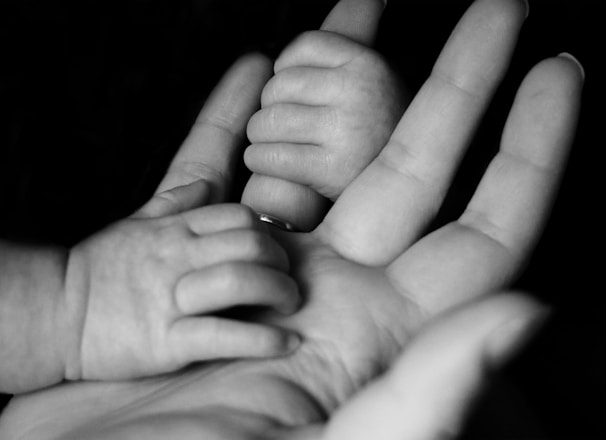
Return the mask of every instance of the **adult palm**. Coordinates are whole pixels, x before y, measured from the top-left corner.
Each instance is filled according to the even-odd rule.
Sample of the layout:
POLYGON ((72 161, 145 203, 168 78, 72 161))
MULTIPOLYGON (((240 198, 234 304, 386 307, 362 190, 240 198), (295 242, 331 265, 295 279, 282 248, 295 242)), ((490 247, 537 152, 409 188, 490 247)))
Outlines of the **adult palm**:
MULTIPOLYGON (((528 75, 519 90, 506 125, 501 147, 461 217, 424 237, 425 229, 439 208, 466 147, 507 66, 527 10, 519 0, 477 1, 470 7, 449 39, 430 76, 407 110, 385 149, 342 194, 321 225, 309 234, 275 233, 289 252, 293 276, 298 280, 304 304, 300 311, 291 317, 268 315, 259 318, 298 330, 304 341, 293 355, 280 359, 246 360, 199 365, 175 374, 126 383, 83 383, 66 385, 14 400, 0 424, 2 438, 44 439, 59 438, 165 438, 194 439, 319 438, 330 433, 320 423, 367 382, 389 367, 402 352, 406 359, 410 340, 423 334, 428 323, 447 319, 450 310, 507 284, 522 266, 539 234, 550 205, 574 131, 582 79, 578 65, 565 55, 541 62, 528 75)), ((238 137, 255 108, 262 87, 271 72, 267 61, 260 56, 250 56, 237 63, 210 99, 159 189, 168 214, 191 208, 180 189, 203 177, 216 193, 223 193, 236 157, 238 137), (166 190, 174 189, 174 197, 166 198, 166 190)), ((344 33, 363 16, 370 21, 362 36, 355 32, 350 36, 363 40, 374 33, 381 8, 377 1, 365 0, 342 0, 324 23, 325 29, 344 33)), ((363 421, 352 418, 346 420, 354 431, 363 421)))

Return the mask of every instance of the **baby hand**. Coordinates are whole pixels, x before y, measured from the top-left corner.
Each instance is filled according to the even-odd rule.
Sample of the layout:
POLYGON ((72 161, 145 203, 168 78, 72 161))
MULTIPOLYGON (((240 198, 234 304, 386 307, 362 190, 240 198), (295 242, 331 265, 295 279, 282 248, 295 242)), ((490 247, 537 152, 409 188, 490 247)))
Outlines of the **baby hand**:
POLYGON ((245 152, 245 163, 254 174, 244 191, 243 202, 257 210, 282 217, 303 229, 313 228, 316 224, 306 224, 305 216, 314 209, 306 209, 305 204, 317 203, 309 193, 309 189, 324 197, 334 201, 354 178, 372 161, 386 143, 404 110, 405 100, 396 76, 379 54, 367 47, 337 33, 321 31, 304 33, 284 51, 275 63, 275 76, 267 83, 262 95, 262 108, 248 122, 248 137, 252 144, 245 152))
MULTIPOLYGON (((66 283, 67 304, 79 318, 80 342, 70 353, 66 375, 68 379, 119 380, 170 372, 193 362, 219 358, 276 356, 288 353, 298 344, 298 337, 284 329, 212 315, 237 306, 254 306, 273 309, 284 314, 294 313, 299 304, 297 286, 287 274, 289 267, 286 253, 271 237, 254 213, 244 205, 230 204, 211 205, 171 215, 156 216, 164 210, 162 203, 156 203, 133 217, 119 222, 75 247, 70 253, 66 283)), ((156 202, 170 200, 170 192, 187 190, 182 186, 156 198, 156 202)))

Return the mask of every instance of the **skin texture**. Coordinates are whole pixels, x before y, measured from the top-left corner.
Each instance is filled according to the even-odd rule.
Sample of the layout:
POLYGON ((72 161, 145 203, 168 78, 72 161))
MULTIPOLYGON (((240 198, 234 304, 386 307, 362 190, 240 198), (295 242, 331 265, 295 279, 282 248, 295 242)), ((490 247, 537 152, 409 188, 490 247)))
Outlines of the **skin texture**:
POLYGON ((297 336, 271 326, 219 317, 215 313, 236 306, 256 306, 270 308, 285 314, 293 313, 300 303, 297 286, 288 275, 288 256, 251 210, 240 204, 217 204, 182 210, 178 201, 193 204, 206 204, 198 195, 208 195, 209 189, 204 181, 197 182, 160 193, 132 217, 114 224, 74 247, 70 252, 65 285, 65 314, 74 324, 67 332, 79 334, 69 351, 65 378, 72 380, 123 380, 175 371, 193 362, 220 358, 273 356, 287 353, 297 345, 297 336))
POLYGON ((247 136, 252 144, 245 150, 244 159, 249 169, 254 172, 243 191, 242 202, 259 212, 264 212, 288 221, 301 231, 312 231, 321 221, 331 201, 335 201, 349 184, 376 156, 386 143, 409 100, 395 74, 380 55, 370 48, 374 41, 383 7, 378 1, 362 7, 338 8, 326 18, 319 31, 310 31, 299 36, 283 51, 274 64, 274 75, 264 87, 261 98, 261 109, 252 116, 247 127, 247 136), (340 17, 348 17, 347 25, 340 17))
MULTIPOLYGON (((518 296, 486 296, 510 282, 525 261, 547 215, 574 133, 583 79, 578 63, 566 55, 546 60, 531 70, 518 91, 505 128, 500 149, 462 216, 429 235, 420 234, 439 206, 473 130, 505 70, 527 11, 524 3, 514 0, 479 0, 471 6, 447 42, 430 78, 417 94, 382 153, 350 184, 319 227, 308 234, 275 233, 291 257, 291 268, 305 302, 301 310, 288 318, 267 314, 265 322, 296 330, 305 339, 297 351, 281 359, 203 364, 177 374, 140 381, 116 383, 76 383, 15 399, 0 423, 2 438, 114 438, 251 439, 264 438, 305 439, 368 438, 368 431, 385 439, 437 439, 454 435, 487 370, 500 364, 528 334, 540 311, 536 304, 518 296), (391 366, 391 371, 348 404, 343 405, 360 389, 391 366), (326 426, 324 421, 343 404, 326 426), (454 382, 445 397, 443 388, 454 382)), ((234 68, 204 111, 230 129, 196 128, 170 170, 163 188, 186 184, 203 176, 220 189, 229 170, 214 151, 230 151, 231 142, 221 138, 210 152, 205 149, 216 133, 242 133, 248 106, 240 89, 246 77, 249 88, 268 80, 268 61, 255 56, 241 61, 234 68), (202 174, 178 173, 190 156, 202 174)), ((352 0, 339 3, 347 10, 353 2, 356 6, 375 3, 352 0)))

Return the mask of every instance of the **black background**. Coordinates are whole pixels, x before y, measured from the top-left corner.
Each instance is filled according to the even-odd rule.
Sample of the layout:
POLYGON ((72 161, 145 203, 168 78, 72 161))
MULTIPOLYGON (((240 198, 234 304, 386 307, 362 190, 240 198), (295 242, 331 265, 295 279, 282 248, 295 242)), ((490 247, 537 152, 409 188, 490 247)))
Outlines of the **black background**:
MULTIPOLYGON (((335 0, 199 0, 175 1, 127 0, 120 2, 3 0, 0 4, 0 235, 11 239, 46 241, 69 245, 111 221, 131 213, 150 195, 214 84, 239 54, 257 49, 274 56, 299 31, 316 28, 335 0)), ((603 89, 603 14, 599 0, 530 0, 530 13, 511 67, 457 177, 457 191, 452 192, 438 221, 445 221, 460 211, 495 148, 514 93, 524 75, 536 62, 564 51, 574 54, 586 68, 586 86, 579 130, 562 188, 542 241, 516 287, 532 294, 553 307, 553 319, 535 341, 511 364, 479 406, 468 427, 468 438, 597 439, 606 437, 602 415, 606 406, 606 345, 602 323, 606 311, 601 273, 604 269, 602 155, 604 144, 601 128, 603 89)), ((452 28, 471 1, 426 1, 390 0, 377 47, 399 71, 413 92, 421 85, 452 28)))

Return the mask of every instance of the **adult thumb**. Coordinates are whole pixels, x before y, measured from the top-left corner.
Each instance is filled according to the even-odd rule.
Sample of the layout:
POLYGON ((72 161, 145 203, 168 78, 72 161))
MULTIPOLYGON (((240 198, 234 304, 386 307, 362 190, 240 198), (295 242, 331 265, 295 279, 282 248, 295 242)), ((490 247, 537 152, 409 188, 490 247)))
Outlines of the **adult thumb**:
POLYGON ((220 202, 225 200, 246 137, 246 128, 249 118, 259 109, 261 92, 266 82, 271 76, 272 67, 270 59, 260 54, 249 54, 239 58, 226 73, 208 98, 195 123, 173 160, 157 191, 159 193, 203 179, 207 181, 212 190, 210 198, 212 202, 220 202))
POLYGON ((201 179, 188 184, 179 186, 157 193, 142 207, 131 217, 134 218, 155 218, 165 216, 173 215, 203 206, 208 202, 211 188, 209 184, 205 180, 201 179))
POLYGON ((546 316, 546 309, 529 298, 520 295, 504 294, 481 299, 449 313, 439 318, 418 334, 407 349, 384 376, 369 386, 339 411, 330 422, 325 433, 324 440, 348 439, 353 440, 373 438, 373 440, 436 440, 455 437, 459 434, 474 399, 482 389, 489 372, 502 366, 533 333, 546 316))

